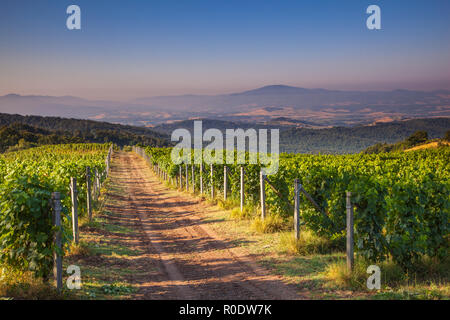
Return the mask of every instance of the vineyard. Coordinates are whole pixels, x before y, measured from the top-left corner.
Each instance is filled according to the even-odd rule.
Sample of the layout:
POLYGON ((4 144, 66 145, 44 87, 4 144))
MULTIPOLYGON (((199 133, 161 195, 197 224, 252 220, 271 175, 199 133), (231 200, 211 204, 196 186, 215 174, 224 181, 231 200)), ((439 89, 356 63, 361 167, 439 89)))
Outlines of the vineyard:
MULTIPOLYGON (((361 154, 340 156, 330 155, 307 155, 281 154, 278 174, 268 176, 264 191, 266 208, 271 215, 277 215, 287 219, 293 215, 295 185, 295 178, 320 208, 303 198, 300 202, 301 220, 301 228, 306 228, 320 236, 335 240, 344 248, 346 221, 346 192, 351 191, 354 210, 355 249, 357 254, 373 262, 381 261, 390 258, 407 270, 421 257, 426 256, 442 259, 448 256, 450 205, 449 193, 450 187, 450 152, 448 148, 433 150, 424 150, 406 153, 386 153, 374 155, 365 155, 361 154)), ((148 147, 144 150, 137 147, 137 152, 146 157, 154 169, 165 179, 181 187, 184 185, 195 190, 207 190, 212 197, 219 192, 238 200, 240 196, 241 181, 240 177, 241 165, 236 163, 228 164, 224 171, 224 165, 183 165, 176 165, 171 162, 171 148, 152 148, 148 147)), ((261 201, 260 182, 261 165, 243 165, 245 172, 245 202, 257 205, 261 201)))
POLYGON ((48 278, 53 264, 53 253, 62 254, 61 249, 56 247, 54 241, 54 232, 61 232, 62 248, 72 240, 72 223, 70 213, 72 205, 70 183, 72 177, 78 180, 77 200, 78 204, 78 216, 86 215, 88 197, 87 184, 88 167, 94 172, 98 173, 98 181, 102 182, 105 178, 106 160, 111 144, 68 144, 34 148, 23 151, 4 154, 0 158, 0 262, 21 270, 32 270, 38 277, 48 278), (53 192, 59 192, 61 196, 61 229, 56 231, 53 220, 53 208, 51 199, 53 192))

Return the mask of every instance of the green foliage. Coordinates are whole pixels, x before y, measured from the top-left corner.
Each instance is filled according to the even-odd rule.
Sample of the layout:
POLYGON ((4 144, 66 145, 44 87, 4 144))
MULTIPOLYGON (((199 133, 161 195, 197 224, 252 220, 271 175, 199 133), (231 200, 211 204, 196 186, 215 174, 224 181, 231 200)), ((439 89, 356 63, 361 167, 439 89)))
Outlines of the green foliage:
POLYGON ((409 148, 411 148, 417 145, 425 143, 428 141, 428 132, 421 130, 419 130, 404 140, 393 144, 382 143, 378 143, 365 149, 362 153, 370 154, 374 154, 386 152, 394 152, 403 151, 409 148))
POLYGON ((70 237, 70 222, 69 209, 71 205, 69 183, 71 177, 77 178, 78 199, 80 215, 83 215, 86 201, 86 167, 97 168, 100 174, 105 168, 105 159, 110 145, 84 144, 47 146, 11 153, 0 157, 0 262, 20 270, 31 270, 36 276, 47 278, 51 272, 53 251, 57 250, 53 247, 53 235, 56 230, 53 225, 53 212, 51 202, 51 192, 60 192, 62 208, 62 240, 64 245, 68 244, 70 237))
POLYGON ((54 117, 27 116, 4 114, 0 113, 0 153, 7 151, 17 151, 36 146, 54 144, 81 143, 113 143, 120 146, 142 144, 156 146, 169 146, 170 142, 166 136, 144 127, 136 127, 88 120, 72 119, 66 119, 54 117))
POLYGON ((45 277, 49 276, 52 265, 53 240, 51 236, 53 234, 52 225, 52 213, 50 204, 51 192, 49 183, 45 179, 41 179, 36 175, 23 175, 17 172, 11 172, 0 186, 0 210, 1 214, 0 227, 0 260, 4 263, 20 269, 26 269, 34 271, 38 276, 45 277))
MULTIPOLYGON (((343 155, 318 155, 280 154, 279 172, 268 177, 269 181, 279 192, 275 193, 266 183, 266 206, 271 213, 285 219, 291 216, 294 196, 294 179, 298 179, 304 188, 327 214, 320 212, 302 195, 300 203, 302 224, 318 236, 340 242, 345 237, 346 215, 345 191, 351 191, 354 206, 355 248, 358 254, 371 261, 383 261, 389 256, 405 269, 411 268, 416 261, 425 255, 442 259, 448 254, 449 245, 450 215, 449 191, 450 187, 450 150, 443 148, 422 150, 405 153, 394 153, 343 155)), ((258 204, 260 195, 259 174, 261 165, 246 163, 245 168, 245 198, 247 204, 258 204)), ((147 148, 146 151, 153 161, 174 177, 178 174, 179 166, 172 163, 170 158, 171 148, 147 148)), ((235 162, 227 165, 229 169, 229 189, 230 198, 239 198, 240 180, 240 165, 235 162)), ((213 165, 214 170, 212 182, 217 192, 223 192, 223 165, 213 165)), ((203 183, 209 190, 210 180, 209 165, 203 164, 203 183)), ((195 165, 197 185, 199 182, 199 165, 195 165)), ((182 172, 184 177, 185 170, 183 165, 182 172)))
POLYGON ((406 140, 409 144, 411 147, 416 145, 422 143, 426 142, 428 139, 428 134, 426 131, 420 130, 421 131, 417 131, 406 140))
POLYGON ((443 138, 444 141, 450 142, 450 130, 446 131, 446 132, 443 138))

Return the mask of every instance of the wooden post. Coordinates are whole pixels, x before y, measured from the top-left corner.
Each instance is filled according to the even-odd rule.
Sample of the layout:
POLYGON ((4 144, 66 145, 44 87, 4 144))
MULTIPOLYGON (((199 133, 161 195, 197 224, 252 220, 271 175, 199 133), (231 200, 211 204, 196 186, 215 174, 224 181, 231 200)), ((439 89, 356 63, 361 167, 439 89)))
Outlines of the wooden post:
POLYGON ((70 186, 71 190, 72 210, 72 220, 73 236, 75 244, 79 244, 78 220, 78 215, 77 208, 78 210, 77 196, 78 192, 77 189, 76 178, 72 177, 70 186))
POLYGON ((97 168, 95 168, 95 179, 96 189, 96 193, 95 197, 97 201, 98 199, 98 197, 100 193, 100 180, 99 173, 97 168))
POLYGON ((214 167, 213 169, 213 164, 211 164, 210 167, 210 175, 211 191, 211 198, 214 199, 214 190, 213 175, 214 167))
POLYGON ((182 168, 180 163, 179 168, 179 179, 180 185, 180 189, 181 191, 183 186, 182 181, 182 168))
POLYGON ((354 263, 353 240, 354 235, 353 216, 353 207, 351 201, 351 192, 347 192, 346 195, 346 210, 347 236, 346 250, 347 258, 347 267, 350 272, 353 268, 354 263))
POLYGON ((185 174, 186 188, 187 193, 189 190, 189 166, 187 163, 185 166, 185 174))
POLYGON ((265 200, 265 177, 262 170, 260 172, 260 193, 261 211, 261 220, 264 220, 266 215, 265 200))
POLYGON ((53 208, 53 218, 54 224, 57 230, 54 236, 56 250, 59 250, 54 252, 54 276, 57 290, 60 291, 62 290, 62 258, 60 254, 62 250, 61 229, 61 209, 60 192, 52 192, 53 208))
POLYGON ((243 212, 244 206, 244 168, 242 165, 240 168, 240 206, 241 212, 243 212))
POLYGON ((295 179, 294 182, 295 197, 294 202, 294 224, 295 236, 298 241, 300 238, 300 190, 301 186, 298 179, 295 179))
POLYGON ((92 188, 92 193, 94 201, 96 200, 96 187, 95 174, 95 170, 92 170, 93 176, 92 183, 93 181, 92 188))
POLYGON ((201 163, 200 166, 200 192, 201 196, 203 193, 203 163, 201 163))
POLYGON ((86 173, 87 191, 87 208, 89 220, 90 222, 92 219, 92 205, 91 200, 92 202, 91 193, 91 182, 90 167, 86 167, 86 173))
POLYGON ((195 192, 195 164, 192 164, 191 170, 192 182, 192 190, 194 194, 195 192))
POLYGON ((224 201, 228 200, 227 199, 227 183, 228 185, 227 176, 227 167, 228 166, 224 165, 224 201))

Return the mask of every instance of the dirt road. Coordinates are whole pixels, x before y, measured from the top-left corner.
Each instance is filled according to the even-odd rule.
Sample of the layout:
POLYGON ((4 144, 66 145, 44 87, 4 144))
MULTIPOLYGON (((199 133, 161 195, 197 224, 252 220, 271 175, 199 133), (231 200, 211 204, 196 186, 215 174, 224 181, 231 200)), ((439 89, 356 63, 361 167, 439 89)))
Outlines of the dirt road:
POLYGON ((135 298, 146 299, 301 299, 292 286, 284 284, 280 277, 270 274, 260 266, 245 252, 217 234, 208 226, 209 222, 205 218, 205 212, 212 209, 205 203, 170 189, 163 185, 150 170, 145 161, 134 153, 119 152, 114 155, 111 175, 112 183, 118 184, 122 190, 121 194, 115 194, 116 200, 115 205, 109 205, 108 210, 113 211, 121 222, 137 230, 134 245, 145 253, 137 256, 132 262, 134 269, 139 271, 132 275, 134 284, 140 289, 135 298))

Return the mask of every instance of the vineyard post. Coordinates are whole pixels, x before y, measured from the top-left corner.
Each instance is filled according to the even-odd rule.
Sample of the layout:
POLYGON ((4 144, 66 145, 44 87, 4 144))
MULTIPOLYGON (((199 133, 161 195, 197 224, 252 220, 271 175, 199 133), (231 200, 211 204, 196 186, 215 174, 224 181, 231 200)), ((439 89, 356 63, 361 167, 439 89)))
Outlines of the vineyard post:
POLYGON ((190 165, 186 164, 185 169, 185 174, 186 188, 187 193, 189 190, 189 166, 190 165))
POLYGON ((77 208, 78 210, 77 196, 78 192, 77 189, 76 178, 71 177, 71 190, 72 210, 72 217, 73 237, 76 245, 77 244, 79 243, 78 224, 78 215, 77 208))
POLYGON ((265 200, 265 177, 262 170, 260 172, 260 193, 261 211, 261 219, 264 220, 266 215, 265 200))
POLYGON ((240 168, 240 206, 241 212, 243 212, 244 204, 244 168, 242 165, 240 168))
POLYGON ((351 201, 351 192, 347 192, 346 195, 346 218, 347 230, 346 235, 347 233, 346 241, 347 239, 346 245, 347 263, 347 267, 350 272, 353 269, 354 261, 353 239, 354 235, 353 216, 353 207, 351 201))
POLYGON ((203 194, 203 163, 200 164, 200 170, 199 168, 200 172, 200 194, 203 194))
POLYGON ((214 187, 213 178, 213 174, 214 168, 212 163, 210 166, 210 176, 211 192, 211 198, 214 199, 214 187))
POLYGON ((94 201, 96 200, 96 187, 95 174, 95 170, 92 170, 93 174, 93 178, 92 193, 94 201))
POLYGON ((301 186, 298 179, 295 179, 294 182, 295 197, 294 202, 294 224, 295 236, 298 241, 300 238, 300 192, 301 186))
POLYGON ((87 191, 87 208, 89 220, 90 221, 92 220, 92 216, 91 191, 91 184, 90 167, 86 167, 86 173, 87 191))
POLYGON ((62 249, 61 230, 61 209, 60 192, 52 192, 53 208, 53 216, 54 224, 57 230, 54 237, 55 243, 55 247, 56 249, 54 253, 54 276, 56 283, 57 290, 61 292, 62 286, 62 260, 61 253, 62 249))
POLYGON ((99 173, 97 168, 95 168, 95 175, 96 191, 96 199, 97 199, 100 193, 100 180, 99 173))
POLYGON ((192 190, 194 194, 195 192, 195 164, 192 164, 191 170, 192 172, 191 171, 192 179, 192 190))
POLYGON ((227 167, 228 166, 224 165, 224 201, 228 200, 227 199, 227 167))
POLYGON ((180 189, 181 191, 183 186, 182 183, 182 168, 180 163, 179 168, 179 179, 180 185, 180 189))

